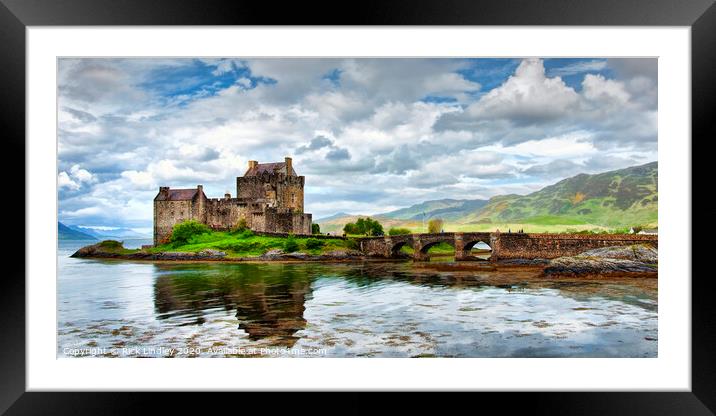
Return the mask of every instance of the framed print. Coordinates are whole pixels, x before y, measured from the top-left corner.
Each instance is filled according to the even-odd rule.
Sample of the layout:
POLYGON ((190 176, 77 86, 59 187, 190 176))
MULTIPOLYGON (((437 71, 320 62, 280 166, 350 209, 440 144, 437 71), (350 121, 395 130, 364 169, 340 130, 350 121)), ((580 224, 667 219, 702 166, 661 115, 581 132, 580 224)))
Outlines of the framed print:
MULTIPOLYGON (((715 7, 708 1, 676 5, 668 2, 594 2, 422 3, 409 8, 374 4, 348 15, 322 16, 283 8, 267 22, 268 8, 253 4, 69 2, 2 2, 3 121, 13 157, 25 175, 25 195, 9 205, 24 208, 25 263, 8 276, 3 295, 2 410, 12 414, 114 412, 124 414, 144 407, 151 398, 131 391, 422 391, 539 392, 530 397, 550 412, 711 414, 714 408, 713 321, 706 280, 692 277, 692 137, 704 136, 712 123, 715 7)), ((206 410, 187 394, 172 402, 185 409, 206 410)), ((505 395, 488 395, 497 404, 505 395)))

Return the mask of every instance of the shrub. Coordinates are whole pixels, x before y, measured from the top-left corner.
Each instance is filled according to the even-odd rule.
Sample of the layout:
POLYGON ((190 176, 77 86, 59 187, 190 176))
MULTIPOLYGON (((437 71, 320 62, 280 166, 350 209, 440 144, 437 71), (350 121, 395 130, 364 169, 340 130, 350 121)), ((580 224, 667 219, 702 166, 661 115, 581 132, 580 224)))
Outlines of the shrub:
POLYGON ((254 236, 254 235, 253 231, 249 229, 245 229, 244 231, 236 233, 234 233, 235 237, 239 239, 246 239, 254 236))
POLYGON ((313 238, 309 238, 306 242, 306 245, 305 243, 307 249, 317 249, 323 247, 325 244, 325 242, 321 240, 313 238))
POLYGON ((237 223, 235 227, 233 228, 232 233, 242 233, 249 229, 245 218, 241 218, 237 223))
POLYGON ((312 234, 320 234, 320 225, 316 223, 313 223, 311 227, 312 229, 312 234))
POLYGON ((250 242, 241 242, 222 244, 217 246, 218 249, 223 250, 230 250, 236 252, 246 252, 257 251, 264 248, 262 244, 256 241, 250 242))
POLYGON ((410 230, 405 228, 401 228, 391 227, 388 232, 388 234, 392 236, 397 235, 404 235, 411 234, 410 230))
POLYGON ((299 250, 299 246, 294 237, 293 236, 289 236, 286 240, 283 245, 283 248, 284 252, 288 253, 295 252, 299 250))
POLYGON ((360 249, 359 244, 355 239, 349 238, 350 239, 346 239, 346 247, 353 250, 358 250, 360 249))
POLYGON ((434 218, 429 220, 428 225, 428 232, 431 233, 439 233, 441 232, 443 228, 444 222, 442 219, 438 218, 434 218))
POLYGON ((123 242, 118 241, 114 240, 104 240, 99 243, 99 246, 103 248, 110 249, 119 249, 123 248, 123 242))
POLYGON ((207 226, 196 221, 190 220, 174 225, 170 241, 175 244, 187 244, 192 237, 208 233, 211 231, 207 226))

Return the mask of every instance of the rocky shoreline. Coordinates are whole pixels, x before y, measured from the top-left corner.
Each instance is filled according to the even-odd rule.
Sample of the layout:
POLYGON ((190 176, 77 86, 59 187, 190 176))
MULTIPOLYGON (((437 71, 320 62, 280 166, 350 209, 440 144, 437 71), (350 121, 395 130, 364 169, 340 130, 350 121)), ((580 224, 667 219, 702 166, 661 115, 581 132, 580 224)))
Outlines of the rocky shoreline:
POLYGON ((553 277, 598 276, 603 277, 628 275, 635 277, 656 277, 658 273, 658 253, 655 248, 643 245, 631 245, 633 246, 610 247, 595 249, 584 252, 576 256, 562 257, 549 261, 542 274, 547 277, 553 277))
POLYGON ((190 252, 169 252, 153 253, 142 250, 130 253, 119 252, 115 249, 108 249, 104 247, 100 243, 80 248, 70 257, 81 258, 116 259, 125 260, 170 261, 210 261, 233 262, 260 261, 332 261, 363 260, 369 257, 356 250, 332 251, 316 255, 298 252, 286 253, 281 250, 271 250, 258 257, 230 257, 223 251, 208 249, 194 253, 190 252))
MULTIPOLYGON (((575 256, 563 257, 550 260, 544 259, 506 259, 486 263, 496 266, 537 267, 543 268, 542 277, 610 277, 614 276, 647 277, 656 277, 658 273, 658 254, 655 248, 643 245, 609 247, 590 250, 575 256)), ((154 253, 144 250, 129 252, 121 246, 107 247, 99 243, 81 248, 70 257, 81 258, 158 261, 179 261, 252 262, 353 261, 376 260, 390 261, 395 259, 378 258, 366 255, 357 250, 333 251, 320 254, 310 254, 298 252, 287 253, 275 248, 257 257, 230 257, 223 251, 208 249, 197 252, 166 252, 154 253)), ((462 264, 460 268, 467 268, 466 262, 455 262, 462 264)), ((404 260, 410 259, 406 256, 404 260)))

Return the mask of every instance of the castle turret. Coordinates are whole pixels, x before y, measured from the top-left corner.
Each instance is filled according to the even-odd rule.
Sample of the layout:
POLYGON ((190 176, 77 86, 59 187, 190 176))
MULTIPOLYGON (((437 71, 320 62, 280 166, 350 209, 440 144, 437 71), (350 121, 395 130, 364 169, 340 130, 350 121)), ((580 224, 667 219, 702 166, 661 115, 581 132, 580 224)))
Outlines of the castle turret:
POLYGON ((287 176, 291 176, 292 174, 292 158, 290 157, 285 157, 285 172, 287 176))

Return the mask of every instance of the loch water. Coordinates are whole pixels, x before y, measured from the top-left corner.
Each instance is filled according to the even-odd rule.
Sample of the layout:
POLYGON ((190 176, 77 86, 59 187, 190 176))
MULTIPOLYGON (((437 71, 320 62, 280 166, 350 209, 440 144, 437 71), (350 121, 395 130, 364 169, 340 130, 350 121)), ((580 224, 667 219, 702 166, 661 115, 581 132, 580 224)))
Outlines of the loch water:
MULTIPOLYGON (((160 263, 70 258, 74 251, 92 241, 60 241, 58 250, 57 305, 57 357, 587 357, 657 357, 657 279, 559 280, 540 278, 537 270, 526 268, 496 268, 486 263, 467 266, 449 261, 422 263, 407 261, 332 263, 160 263)), ((149 240, 126 240, 125 247, 137 247, 149 240)))

